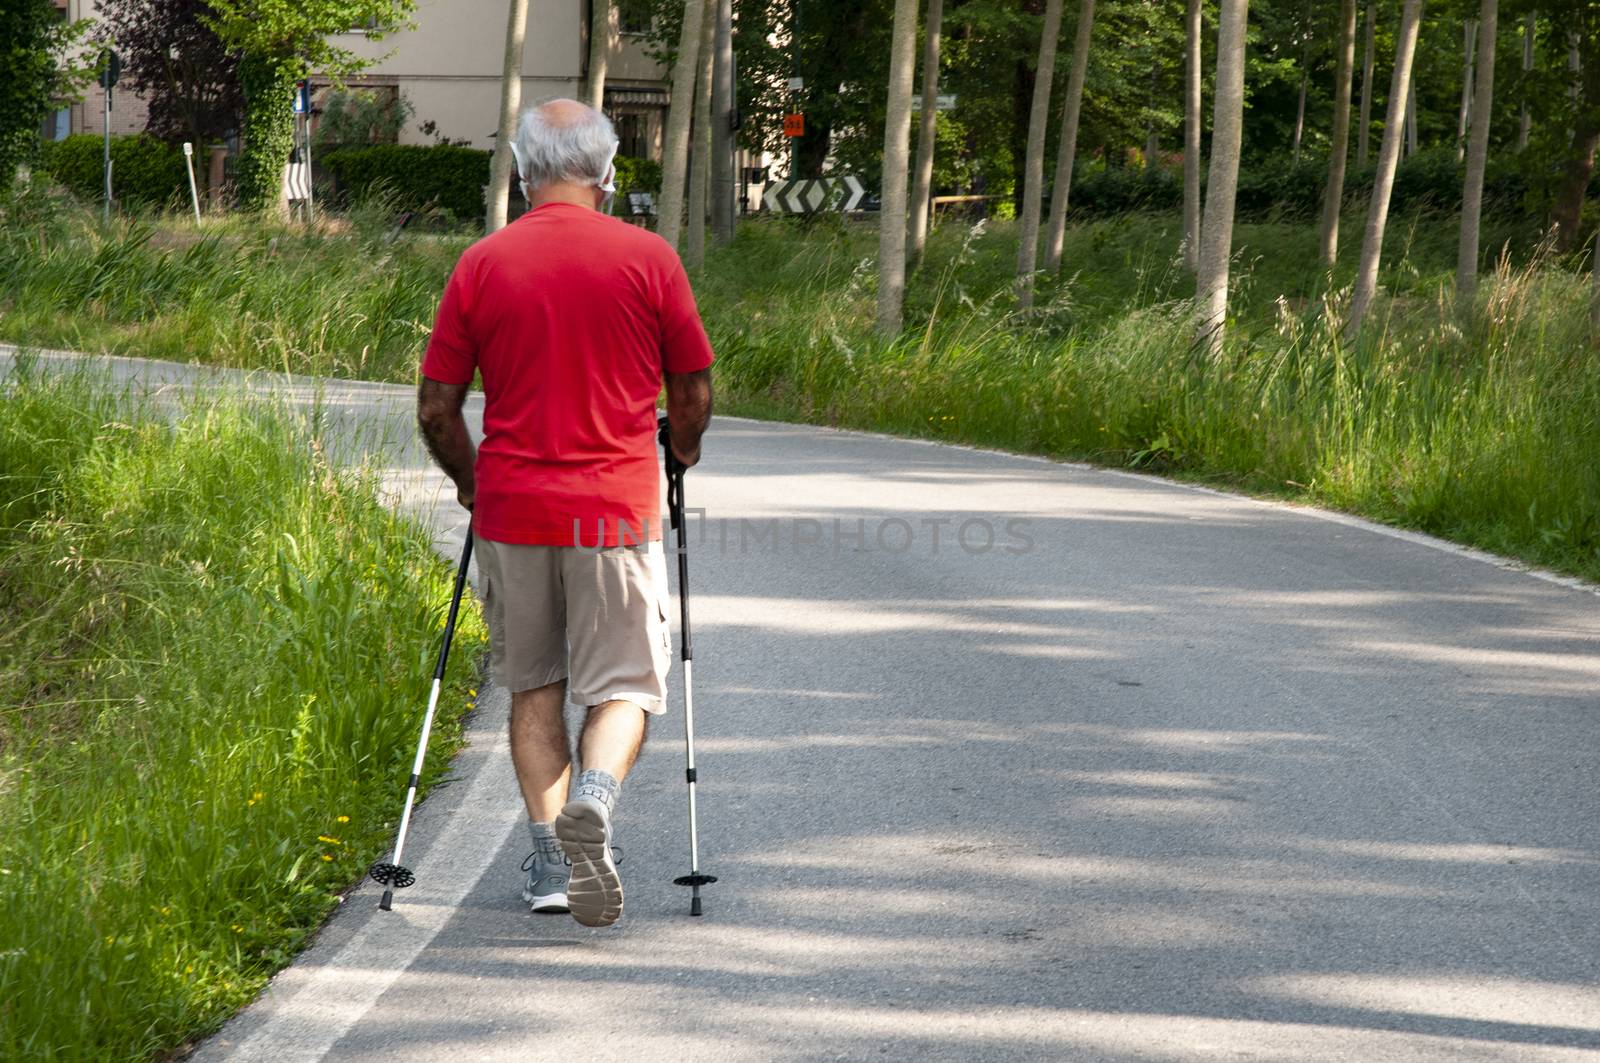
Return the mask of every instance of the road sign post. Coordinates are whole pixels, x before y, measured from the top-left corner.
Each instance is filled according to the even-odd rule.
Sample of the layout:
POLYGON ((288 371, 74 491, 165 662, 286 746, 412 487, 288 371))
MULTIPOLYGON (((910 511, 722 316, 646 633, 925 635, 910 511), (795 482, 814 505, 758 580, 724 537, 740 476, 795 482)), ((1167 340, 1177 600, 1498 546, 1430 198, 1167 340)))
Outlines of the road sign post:
POLYGON ((193 165, 193 144, 189 142, 184 142, 182 147, 185 160, 185 164, 189 187, 191 192, 191 199, 197 225, 201 223, 201 217, 193 165))
POLYGON ((104 91, 104 146, 103 150, 104 192, 103 220, 109 225, 112 196, 112 165, 110 152, 112 99, 113 89, 120 76, 121 58, 113 49, 107 49, 102 52, 100 73, 98 80, 104 91))

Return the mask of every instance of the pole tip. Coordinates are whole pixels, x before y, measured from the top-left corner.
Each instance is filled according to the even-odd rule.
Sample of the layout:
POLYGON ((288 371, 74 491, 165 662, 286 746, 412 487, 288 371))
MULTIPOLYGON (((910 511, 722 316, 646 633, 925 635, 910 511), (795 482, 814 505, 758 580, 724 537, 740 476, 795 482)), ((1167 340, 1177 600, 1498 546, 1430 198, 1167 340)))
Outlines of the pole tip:
POLYGON ((379 908, 384 911, 392 911, 392 905, 393 893, 392 889, 386 889, 384 892, 380 901, 379 908))
POLYGON ((703 915, 701 898, 698 896, 694 896, 691 901, 691 916, 697 917, 703 915))

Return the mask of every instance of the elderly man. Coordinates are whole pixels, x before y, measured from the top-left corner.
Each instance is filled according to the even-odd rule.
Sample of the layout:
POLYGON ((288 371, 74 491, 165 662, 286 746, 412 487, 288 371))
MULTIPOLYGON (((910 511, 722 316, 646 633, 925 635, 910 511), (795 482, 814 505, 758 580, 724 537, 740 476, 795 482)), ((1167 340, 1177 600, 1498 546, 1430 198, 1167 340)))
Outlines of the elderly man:
POLYGON ((656 444, 656 404, 664 379, 673 453, 686 467, 696 464, 711 408, 709 370, 713 356, 683 268, 673 249, 656 235, 601 213, 611 196, 618 139, 604 114, 564 98, 523 113, 513 144, 529 213, 465 251, 446 287, 423 362, 418 417, 428 447, 472 517, 495 679, 511 692, 510 748, 530 822, 533 845, 523 896, 535 912, 566 912, 586 926, 610 926, 622 913, 623 893, 610 845, 618 790, 643 744, 648 716, 663 711, 670 652, 656 444), (484 437, 476 455, 460 410, 475 372, 480 373, 485 396, 484 437), (563 710, 564 697, 588 710, 578 747, 580 773, 569 801, 572 768, 563 710))

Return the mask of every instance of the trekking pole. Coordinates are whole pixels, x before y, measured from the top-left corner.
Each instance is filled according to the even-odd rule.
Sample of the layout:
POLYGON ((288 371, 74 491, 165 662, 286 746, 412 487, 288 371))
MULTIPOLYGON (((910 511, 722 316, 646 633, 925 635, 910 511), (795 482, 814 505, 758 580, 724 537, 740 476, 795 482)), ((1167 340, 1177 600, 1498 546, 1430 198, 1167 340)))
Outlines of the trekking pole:
POLYGON ((683 479, 686 468, 676 457, 672 449, 667 417, 663 414, 658 421, 659 437, 665 449, 665 462, 668 485, 668 506, 670 526, 676 531, 680 620, 680 648, 683 673, 685 738, 690 860, 690 874, 673 879, 676 885, 692 887, 690 916, 702 916, 701 886, 717 882, 716 876, 701 873, 699 866, 696 794, 697 776, 694 754, 694 733, 692 679, 692 646, 689 611, 687 553, 687 531, 684 507, 683 479))
POLYGON ((473 544, 473 534, 469 525, 449 607, 442 643, 434 672, 431 690, 408 786, 403 812, 391 861, 376 861, 369 869, 370 877, 386 887, 378 907, 390 912, 394 890, 411 886, 415 881, 415 874, 401 863, 411 814, 439 697, 460 604, 466 583, 473 544))

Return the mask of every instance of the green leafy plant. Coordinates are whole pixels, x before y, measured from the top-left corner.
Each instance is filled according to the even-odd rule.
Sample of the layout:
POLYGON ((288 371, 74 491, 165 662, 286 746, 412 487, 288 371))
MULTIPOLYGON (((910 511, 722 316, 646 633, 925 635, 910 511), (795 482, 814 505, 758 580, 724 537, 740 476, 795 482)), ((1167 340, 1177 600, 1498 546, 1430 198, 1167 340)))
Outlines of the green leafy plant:
MULTIPOLYGON (((187 189, 183 155, 178 148, 143 133, 112 138, 113 193, 119 203, 129 207, 166 207, 177 197, 185 195, 187 189)), ((42 169, 84 201, 99 200, 103 194, 104 141, 101 135, 79 134, 44 146, 41 162, 42 169)))
POLYGON ((488 184, 490 152, 451 145, 383 145, 365 148, 339 149, 322 157, 322 166, 337 179, 340 194, 355 202, 381 191, 397 210, 418 210, 435 207, 461 219, 475 217, 483 212, 483 189, 488 184))
POLYGON ((318 120, 314 146, 319 153, 337 149, 394 144, 409 118, 414 114, 414 107, 404 95, 382 96, 369 90, 337 90, 329 94, 318 120))
MULTIPOLYGON (((396 815, 394 792, 415 746, 417 715, 397 707, 423 701, 449 595, 449 566, 432 552, 429 533, 394 516, 377 501, 375 475, 330 467, 315 428, 285 407, 216 395, 198 396, 173 417, 142 407, 91 375, 57 377, 26 367, 0 382, 0 583, 10 621, 0 634, 0 952, 0 1059, 167 1059, 243 1005, 298 948, 388 842, 396 815)), ((483 630, 475 608, 464 612, 429 779, 453 753, 483 630)))

